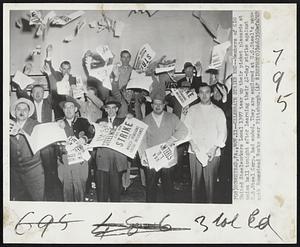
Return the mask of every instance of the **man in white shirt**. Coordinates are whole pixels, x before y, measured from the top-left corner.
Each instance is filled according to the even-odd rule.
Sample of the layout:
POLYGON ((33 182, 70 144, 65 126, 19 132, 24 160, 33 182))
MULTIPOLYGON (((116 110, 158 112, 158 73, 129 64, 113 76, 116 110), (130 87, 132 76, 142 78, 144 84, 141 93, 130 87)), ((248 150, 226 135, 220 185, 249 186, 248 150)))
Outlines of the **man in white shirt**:
POLYGON ((188 129, 191 138, 189 151, 190 165, 192 184, 192 202, 199 202, 200 196, 200 185, 202 173, 204 178, 206 194, 207 194, 207 201, 212 203, 214 199, 216 179, 220 163, 220 157, 221 153, 220 148, 224 148, 227 136, 226 119, 223 111, 211 102, 211 98, 213 94, 210 86, 205 83, 201 83, 199 89, 200 103, 191 106, 185 118, 184 122, 188 129))

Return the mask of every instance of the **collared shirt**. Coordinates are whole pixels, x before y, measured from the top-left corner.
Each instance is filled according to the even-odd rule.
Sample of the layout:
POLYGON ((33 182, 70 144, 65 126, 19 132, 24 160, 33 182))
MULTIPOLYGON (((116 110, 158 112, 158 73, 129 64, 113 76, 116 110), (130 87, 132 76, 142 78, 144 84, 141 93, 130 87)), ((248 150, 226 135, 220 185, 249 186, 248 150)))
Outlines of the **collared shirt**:
POLYGON ((39 102, 34 101, 36 111, 37 117, 37 121, 41 123, 42 123, 42 111, 43 99, 42 101, 38 103, 39 102))
POLYGON ((19 133, 21 129, 23 129, 24 126, 27 120, 21 123, 17 122, 18 127, 19 125, 19 130, 17 135, 16 136, 16 137, 19 141, 19 133))
POLYGON ((72 126, 72 122, 74 121, 74 117, 73 119, 69 120, 71 119, 66 119, 66 120, 71 128, 72 126))
POLYGON ((160 127, 164 113, 164 111, 162 114, 158 115, 153 112, 152 111, 152 116, 156 123, 158 127, 160 127))
POLYGON ((113 117, 109 117, 108 115, 108 124, 112 129, 113 127, 113 122, 116 116, 113 117))

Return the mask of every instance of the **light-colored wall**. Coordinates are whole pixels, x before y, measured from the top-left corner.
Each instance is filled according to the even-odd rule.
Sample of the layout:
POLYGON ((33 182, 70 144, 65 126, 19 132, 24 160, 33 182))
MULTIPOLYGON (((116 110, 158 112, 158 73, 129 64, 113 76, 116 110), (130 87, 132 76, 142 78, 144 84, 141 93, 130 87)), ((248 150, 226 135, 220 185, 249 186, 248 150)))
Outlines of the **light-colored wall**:
MULTIPOLYGON (((66 60, 71 61, 73 74, 82 76, 83 80, 86 80, 82 66, 82 57, 86 50, 90 49, 93 50, 100 44, 108 44, 113 52, 116 56, 115 62, 119 60, 119 54, 122 49, 128 49, 132 54, 132 63, 140 47, 145 43, 149 43, 152 48, 156 53, 156 58, 166 54, 168 59, 177 58, 176 70, 181 71, 185 61, 195 62, 200 60, 205 70, 209 63, 212 48, 215 44, 207 32, 196 18, 192 16, 192 11, 160 11, 150 18, 145 14, 133 14, 128 18, 129 11, 107 11, 106 15, 111 18, 125 22, 125 26, 122 36, 118 38, 114 38, 112 33, 106 30, 98 33, 87 25, 71 43, 63 43, 63 38, 73 33, 77 22, 81 19, 86 19, 87 23, 101 18, 101 11, 85 11, 85 15, 63 27, 52 27, 48 30, 44 42, 41 37, 34 39, 34 32, 23 32, 15 26, 15 21, 20 17, 26 15, 27 11, 11 11, 10 15, 11 19, 10 24, 10 66, 10 71, 12 75, 17 70, 22 70, 26 58, 29 54, 37 45, 41 45, 42 49, 41 56, 34 56, 33 67, 33 72, 38 74, 45 55, 45 49, 48 44, 52 43, 54 48, 53 55, 53 64, 57 69, 61 61, 66 60)), ((215 29, 219 23, 224 28, 231 27, 231 11, 207 11, 202 13, 202 17, 215 29)), ((74 11, 54 11, 59 15, 70 14, 74 11)), ((49 11, 43 10, 41 15, 45 16, 49 11)), ((208 76, 204 74, 204 80, 208 80, 208 76)))

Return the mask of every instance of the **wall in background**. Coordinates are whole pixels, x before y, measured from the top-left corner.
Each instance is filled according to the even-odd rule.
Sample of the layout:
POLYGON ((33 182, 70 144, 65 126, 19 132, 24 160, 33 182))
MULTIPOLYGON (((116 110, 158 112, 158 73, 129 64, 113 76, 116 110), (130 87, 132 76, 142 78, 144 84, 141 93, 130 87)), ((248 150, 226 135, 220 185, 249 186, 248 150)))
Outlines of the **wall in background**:
MULTIPOLYGON (((13 74, 18 70, 22 70, 26 59, 32 50, 38 45, 42 46, 42 51, 41 55, 34 56, 33 67, 33 73, 39 74, 42 63, 45 56, 45 49, 48 44, 52 44, 54 48, 53 55, 53 64, 55 68, 58 68, 61 61, 68 60, 72 63, 72 74, 79 75, 85 80, 85 75, 82 66, 82 55, 89 49, 94 50, 99 44, 108 44, 113 52, 116 56, 114 62, 119 61, 119 54, 121 50, 128 49, 132 54, 132 65, 139 48, 145 43, 149 43, 152 48, 156 53, 156 59, 163 55, 167 55, 167 59, 177 58, 176 71, 181 71, 185 61, 190 61, 194 63, 199 60, 201 61, 204 69, 206 69, 210 61, 210 56, 212 48, 215 44, 207 32, 196 18, 192 16, 192 11, 160 11, 151 17, 146 14, 137 13, 128 17, 129 11, 105 11, 106 15, 111 18, 122 21, 126 24, 121 37, 115 38, 112 33, 105 30, 100 33, 86 25, 72 42, 68 43, 63 43, 63 39, 67 36, 73 33, 78 20, 85 19, 87 23, 101 18, 101 11, 86 11, 83 16, 63 27, 52 27, 48 30, 44 42, 41 37, 34 38, 35 27, 31 32, 23 32, 15 26, 15 21, 26 14, 29 11, 11 11, 10 16, 10 73, 13 74)), ((224 28, 231 28, 232 16, 231 11, 203 11, 202 16, 212 27, 216 28, 219 23, 224 28)), ((65 15, 74 12, 69 10, 67 11, 60 10, 54 12, 58 15, 65 15)), ((45 16, 49 11, 43 10, 41 15, 45 16)), ((203 78, 206 82, 209 77, 205 73, 203 78)))

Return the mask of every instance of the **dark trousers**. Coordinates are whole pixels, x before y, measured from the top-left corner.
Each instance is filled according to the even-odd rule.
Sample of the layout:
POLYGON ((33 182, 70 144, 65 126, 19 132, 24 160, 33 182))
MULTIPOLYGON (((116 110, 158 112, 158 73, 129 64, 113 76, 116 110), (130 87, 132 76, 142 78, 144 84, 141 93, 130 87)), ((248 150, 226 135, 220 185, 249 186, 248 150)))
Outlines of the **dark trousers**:
POLYGON ((44 168, 45 176, 45 196, 47 201, 63 201, 63 196, 62 185, 58 177, 57 158, 56 156, 54 147, 51 145, 44 148, 40 151, 41 156, 42 164, 44 168))
POLYGON ((10 183, 11 189, 11 200, 20 201, 42 201, 45 199, 45 195, 44 191, 45 189, 45 185, 44 170, 41 164, 37 165, 37 166, 26 171, 19 171, 12 167, 10 171, 11 175, 11 179, 10 183))
POLYGON ((161 178, 161 182, 163 195, 165 203, 166 202, 172 202, 173 200, 173 187, 172 172, 171 168, 163 168, 157 172, 153 169, 146 168, 146 202, 157 202, 157 191, 158 187, 157 185, 159 177, 161 178))
POLYGON ((209 203, 213 203, 214 201, 216 182, 217 179, 220 162, 220 156, 214 157, 211 162, 210 160, 207 165, 208 166, 203 167, 196 157, 195 154, 190 154, 190 168, 191 172, 192 188, 192 201, 193 203, 200 202, 200 194, 201 189, 200 187, 202 175, 203 173, 206 194, 207 196, 207 200, 209 203))
POLYGON ((96 170, 95 178, 96 182, 96 184, 97 198, 98 202, 107 202, 109 197, 111 202, 120 202, 121 189, 122 183, 122 172, 118 172, 117 168, 115 164, 110 168, 108 172, 100 170, 96 170))

